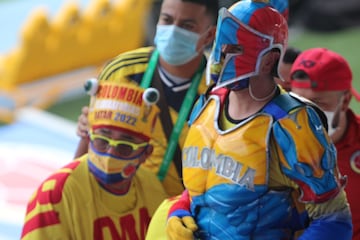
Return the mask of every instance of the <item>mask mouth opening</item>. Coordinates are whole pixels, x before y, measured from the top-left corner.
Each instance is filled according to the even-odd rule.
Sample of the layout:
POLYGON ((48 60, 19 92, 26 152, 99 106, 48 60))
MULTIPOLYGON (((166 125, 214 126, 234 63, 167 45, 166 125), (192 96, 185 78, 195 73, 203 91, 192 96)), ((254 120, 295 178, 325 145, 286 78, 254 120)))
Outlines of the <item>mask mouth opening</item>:
POLYGON ((285 82, 285 79, 281 74, 279 70, 279 65, 282 60, 283 62, 284 52, 282 46, 277 46, 272 49, 269 51, 277 52, 281 55, 280 56, 278 60, 275 63, 273 67, 271 72, 272 76, 278 78, 283 82, 285 82), (282 48, 279 48, 280 47, 282 48))

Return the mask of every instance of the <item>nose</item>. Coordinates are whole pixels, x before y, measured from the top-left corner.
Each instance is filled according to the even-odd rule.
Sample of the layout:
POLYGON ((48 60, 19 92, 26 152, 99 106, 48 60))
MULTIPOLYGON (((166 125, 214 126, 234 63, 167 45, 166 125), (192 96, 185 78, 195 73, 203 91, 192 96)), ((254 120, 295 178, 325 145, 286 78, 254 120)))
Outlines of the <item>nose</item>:
POLYGON ((115 147, 110 145, 109 144, 106 152, 109 154, 113 155, 117 155, 117 152, 115 147))

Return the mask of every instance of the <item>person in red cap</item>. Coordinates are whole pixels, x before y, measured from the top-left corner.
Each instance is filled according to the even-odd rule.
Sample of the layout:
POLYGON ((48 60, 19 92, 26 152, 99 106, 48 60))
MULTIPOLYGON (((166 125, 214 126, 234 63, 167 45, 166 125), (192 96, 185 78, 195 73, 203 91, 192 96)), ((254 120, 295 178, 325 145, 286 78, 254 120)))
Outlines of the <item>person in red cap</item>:
POLYGON ((352 86, 352 72, 348 63, 342 56, 337 53, 325 48, 313 48, 302 52, 295 61, 291 71, 291 88, 293 92, 314 102, 323 110, 327 117, 328 123, 329 134, 337 149, 338 165, 341 173, 348 176, 348 181, 345 189, 346 191, 352 214, 353 228, 353 239, 360 239, 360 205, 358 204, 360 200, 360 187, 359 189, 360 180, 360 119, 349 106, 351 100, 353 96, 358 101, 360 101, 360 96, 352 86))

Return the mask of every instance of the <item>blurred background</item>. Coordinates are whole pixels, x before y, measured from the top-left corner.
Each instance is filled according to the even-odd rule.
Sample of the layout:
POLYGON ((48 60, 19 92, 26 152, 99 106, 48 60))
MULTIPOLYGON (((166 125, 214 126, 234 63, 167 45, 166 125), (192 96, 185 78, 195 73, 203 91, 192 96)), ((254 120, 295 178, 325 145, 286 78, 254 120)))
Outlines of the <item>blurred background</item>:
MULTIPOLYGON (((81 0, 75 1, 45 0, 0 0, 0 239, 19 239, 27 201, 38 184, 53 171, 71 160, 77 147, 76 122, 82 107, 88 104, 89 99, 83 90, 83 84, 87 78, 95 77, 103 65, 111 58, 122 52, 142 46, 151 45, 161 3, 161 0, 81 0)), ((360 91, 360 0, 327 0, 289 0, 289 45, 303 50, 313 47, 326 47, 343 55, 349 62, 352 68, 355 88, 360 91)), ((230 0, 220 0, 220 5, 226 7, 236 1, 230 0)), ((353 101, 350 105, 360 114, 360 104, 353 101)))

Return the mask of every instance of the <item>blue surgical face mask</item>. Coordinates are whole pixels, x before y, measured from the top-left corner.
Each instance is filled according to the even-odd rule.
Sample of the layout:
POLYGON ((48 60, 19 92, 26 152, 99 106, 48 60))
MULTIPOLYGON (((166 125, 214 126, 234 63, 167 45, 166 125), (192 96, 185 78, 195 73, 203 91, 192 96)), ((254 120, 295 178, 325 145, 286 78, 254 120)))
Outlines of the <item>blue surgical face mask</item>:
POLYGON ((334 111, 323 111, 327 118, 328 128, 328 132, 329 136, 333 135, 336 131, 339 126, 339 121, 341 109, 343 102, 343 96, 342 96, 339 101, 334 111))
POLYGON ((327 118, 328 128, 328 132, 329 136, 333 135, 335 133, 337 126, 333 126, 333 122, 335 114, 335 112, 331 111, 324 111, 324 115, 325 114, 327 118))
POLYGON ((196 33, 183 29, 174 25, 158 25, 154 41, 157 48, 159 52, 161 57, 168 63, 172 65, 181 65, 186 63, 190 61, 195 58, 198 54, 196 48, 200 35, 196 33))

